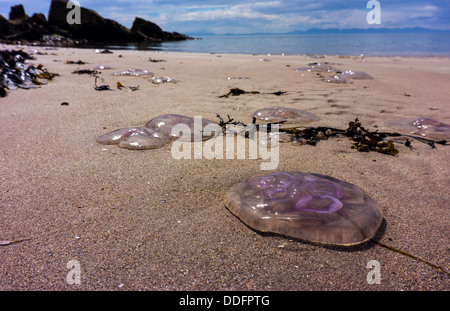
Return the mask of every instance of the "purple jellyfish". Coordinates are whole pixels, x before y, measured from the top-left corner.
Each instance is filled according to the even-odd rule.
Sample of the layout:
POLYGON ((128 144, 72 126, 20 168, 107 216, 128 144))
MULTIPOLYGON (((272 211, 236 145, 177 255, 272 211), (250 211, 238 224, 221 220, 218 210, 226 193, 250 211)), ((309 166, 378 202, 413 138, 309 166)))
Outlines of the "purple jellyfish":
POLYGON ((252 113, 252 116, 260 120, 268 122, 273 122, 273 123, 277 122, 284 121, 285 124, 290 123, 302 124, 303 123, 319 120, 319 118, 313 113, 305 111, 299 109, 283 107, 276 106, 275 107, 260 109, 252 113))
POLYGON ((361 189, 352 184, 326 176, 299 172, 278 172, 265 176, 255 176, 242 181, 234 185, 226 194, 225 206, 236 216, 253 229, 264 232, 270 232, 314 242, 339 245, 352 245, 364 242, 373 237, 381 224, 383 216, 382 211, 361 189))
POLYGON ((402 118, 394 119, 386 121, 386 125, 393 128, 402 130, 406 130, 413 134, 435 138, 442 139, 450 139, 450 124, 447 124, 435 119, 431 118, 423 117, 418 118, 402 118))

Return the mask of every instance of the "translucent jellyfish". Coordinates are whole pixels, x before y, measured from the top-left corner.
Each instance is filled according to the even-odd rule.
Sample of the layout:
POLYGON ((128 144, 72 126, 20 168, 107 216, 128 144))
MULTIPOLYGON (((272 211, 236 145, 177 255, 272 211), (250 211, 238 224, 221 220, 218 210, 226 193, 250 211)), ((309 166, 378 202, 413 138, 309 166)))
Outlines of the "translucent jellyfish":
POLYGON ((201 118, 201 123, 199 119, 195 125, 196 120, 195 118, 181 115, 173 114, 165 114, 157 117, 149 121, 145 126, 152 129, 170 136, 172 140, 173 139, 179 139, 182 141, 193 141, 195 137, 199 137, 203 140, 209 139, 216 135, 220 129, 217 123, 213 121, 201 118), (186 137, 186 133, 178 132, 180 133, 172 133, 172 128, 179 124, 183 124, 188 126, 191 134, 187 139, 186 137), (210 124, 217 126, 215 131, 209 133, 203 131, 205 127, 210 124))
POLYGON ((275 233, 287 236, 319 243, 342 245, 352 245, 361 243, 368 240, 374 236, 382 222, 382 210, 359 188, 352 184, 326 176, 299 172, 277 172, 264 176, 255 176, 242 181, 234 185, 226 194, 225 205, 230 211, 248 226, 258 231, 275 233))
POLYGON ((279 142, 280 143, 287 143, 295 141, 296 138, 295 135, 285 132, 271 132, 266 136, 263 135, 259 137, 259 145, 262 146, 266 146, 271 148, 273 147, 277 147, 279 142), (275 143, 275 145, 272 144, 272 139, 274 139, 275 143))
POLYGON ((325 79, 326 82, 335 83, 345 83, 350 79, 373 79, 373 77, 364 72, 360 71, 356 71, 348 70, 333 76, 325 79))
POLYGON ((108 65, 99 65, 95 67, 94 68, 94 69, 99 70, 108 70, 112 69, 112 67, 108 65))
POLYGON ((170 142, 170 138, 167 134, 161 133, 151 129, 142 127, 131 127, 129 128, 125 128, 113 131, 97 138, 97 142, 102 144, 109 145, 117 145, 122 148, 125 148, 133 150, 141 150, 161 148, 170 142))
POLYGON ((167 83, 171 82, 174 80, 170 77, 166 76, 157 76, 152 78, 152 83, 156 84, 167 83))
POLYGON ((329 63, 327 62, 322 62, 324 63, 319 62, 317 63, 311 63, 304 67, 298 68, 295 70, 298 71, 319 72, 341 72, 341 70, 334 67, 329 63))
POLYGON ((348 77, 346 78, 357 79, 373 79, 373 77, 366 73, 362 71, 357 71, 347 70, 342 73, 342 75, 348 77))
POLYGON ((130 76, 137 76, 148 75, 152 75, 155 73, 149 71, 135 68, 129 68, 129 69, 122 71, 113 73, 113 75, 120 76, 125 76, 123 75, 130 76))
POLYGON ((313 113, 305 111, 299 109, 283 107, 276 106, 276 107, 267 108, 256 110, 258 111, 253 112, 252 116, 260 120, 266 121, 272 123, 284 121, 284 124, 289 123, 304 123, 319 120, 319 118, 313 113))
POLYGON ((423 117, 418 118, 399 118, 386 121, 386 125, 396 129, 409 131, 409 133, 425 136, 432 138, 443 139, 450 139, 450 124, 447 124, 435 119, 431 118, 423 117))
POLYGON ((325 82, 333 83, 337 83, 339 84, 343 83, 347 83, 348 79, 345 75, 339 74, 338 74, 331 77, 324 79, 325 82))

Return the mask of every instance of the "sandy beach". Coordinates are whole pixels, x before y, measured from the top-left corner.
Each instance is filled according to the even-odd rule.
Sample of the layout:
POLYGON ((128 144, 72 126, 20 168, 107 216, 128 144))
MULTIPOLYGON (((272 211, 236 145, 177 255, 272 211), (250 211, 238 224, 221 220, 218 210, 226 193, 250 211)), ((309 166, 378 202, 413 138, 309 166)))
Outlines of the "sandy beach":
POLYGON ((0 291, 52 290, 112 290, 160 290, 341 291, 412 291, 449 290, 449 257, 450 147, 438 145, 435 149, 414 140, 412 149, 398 143, 398 155, 392 156, 374 152, 359 152, 351 148, 351 142, 346 136, 320 141, 316 146, 280 144, 278 171, 298 171, 322 174, 355 184, 368 194, 383 210, 384 220, 375 240, 353 247, 326 246, 277 235, 263 234, 249 228, 224 206, 225 193, 237 182, 261 172, 262 159, 173 159, 170 145, 159 149, 139 151, 97 144, 97 137, 119 128, 141 126, 158 115, 173 113, 219 121, 215 113, 250 124, 252 111, 265 107, 286 106, 315 113, 320 119, 307 125, 344 128, 357 117, 367 129, 393 132, 385 124, 386 120, 403 117, 431 117, 450 124, 450 58, 366 57, 364 62, 357 57, 328 56, 318 59, 302 55, 262 55, 165 53, 150 51, 114 50, 112 54, 100 54, 91 49, 60 48, 46 51, 36 48, 47 55, 35 55, 34 64, 42 64, 51 72, 60 74, 40 89, 8 91, 8 96, 0 99, 0 192, 0 240, 16 242, 0 247, 0 291), (373 76, 374 80, 354 80, 345 84, 327 84, 315 73, 294 70, 317 61, 335 63, 344 70, 361 70, 373 76), (115 76, 111 73, 136 67, 153 72, 155 76, 170 76, 175 82, 153 85, 150 76, 115 76), (101 70, 99 84, 109 85, 112 91, 96 91, 93 76, 72 74, 75 69, 92 69, 98 65, 110 65, 112 70, 101 70), (68 284, 67 276, 71 269, 66 263, 77 260, 81 270, 81 284, 68 284), (367 277, 372 270, 367 264, 371 259, 380 262, 380 284, 369 284, 367 277), (233 88, 262 93, 218 98, 233 88), (115 88, 118 81, 127 86, 140 86, 137 91, 129 92, 115 88), (67 60, 88 62, 84 65, 66 64, 67 60), (278 91, 287 92, 280 96, 264 94, 278 91), (226 77, 245 77, 249 79, 230 79, 226 77))

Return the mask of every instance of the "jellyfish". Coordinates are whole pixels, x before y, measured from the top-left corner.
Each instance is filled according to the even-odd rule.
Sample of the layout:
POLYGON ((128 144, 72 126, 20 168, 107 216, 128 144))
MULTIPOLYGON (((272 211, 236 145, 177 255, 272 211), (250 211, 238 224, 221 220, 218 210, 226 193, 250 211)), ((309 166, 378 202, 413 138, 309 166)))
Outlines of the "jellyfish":
POLYGON ((284 124, 289 123, 304 123, 319 120, 319 118, 313 113, 305 111, 299 109, 283 107, 276 106, 276 107, 267 108, 256 110, 258 111, 253 112, 252 116, 260 120, 266 121, 271 123, 282 122, 282 120, 284 124))
POLYGON ((273 147, 277 147, 279 142, 280 143, 285 143, 294 142, 296 139, 296 135, 285 132, 269 132, 267 136, 263 135, 262 134, 259 138, 259 142, 260 146, 264 146, 272 148, 273 147), (273 145, 272 142, 276 142, 273 145))
POLYGON ((358 187, 350 183, 322 175, 299 172, 276 172, 269 175, 251 177, 236 184, 226 193, 225 202, 226 208, 248 226, 260 232, 269 232, 318 243, 341 245, 354 245, 362 243, 372 238, 378 230, 381 224, 383 216, 382 211, 371 198, 358 187))
POLYGON ((95 66, 94 69, 97 70, 108 70, 112 69, 112 67, 108 65, 97 65, 99 66, 95 66))
POLYGON ((101 144, 110 145, 117 145, 122 148, 133 150, 138 150, 155 149, 160 148, 164 146, 170 142, 170 138, 167 134, 158 132, 154 130, 148 128, 142 127, 130 127, 117 130, 111 132, 98 137, 96 141, 101 144))
POLYGON ((421 117, 419 118, 399 118, 386 121, 386 125, 393 128, 402 130, 406 130, 413 134, 416 134, 421 136, 442 139, 450 139, 450 124, 447 124, 435 119, 426 117, 421 117))
POLYGON ((336 83, 345 83, 350 79, 373 79, 373 77, 364 72, 360 71, 356 71, 348 70, 341 73, 339 73, 331 77, 327 78, 324 80, 325 82, 336 83))
POLYGON ((342 73, 342 75, 348 77, 346 78, 357 79, 373 79, 373 77, 366 73, 362 71, 357 71, 347 70, 342 73))
POLYGON ((167 83, 171 82, 174 80, 170 77, 166 76, 157 76, 152 78, 152 83, 156 84, 167 83))
POLYGON ((338 74, 331 77, 324 79, 325 82, 334 83, 340 84, 347 83, 348 79, 345 75, 339 74, 338 74))
POLYGON ((311 63, 304 67, 298 68, 295 70, 298 71, 319 72, 341 72, 341 70, 336 68, 332 66, 331 65, 331 64, 327 62, 319 63, 321 62, 317 63, 311 63))
POLYGON ((173 139, 179 139, 182 141, 188 140, 193 141, 195 137, 201 137, 201 140, 209 139, 218 134, 218 126, 216 122, 207 119, 199 118, 196 121, 196 118, 181 115, 173 114, 165 114, 157 117, 151 120, 145 125, 146 127, 168 135, 173 139), (178 124, 183 124, 188 126, 191 135, 185 135, 186 133, 177 132, 173 134, 172 128, 176 125, 180 125, 178 124), (203 132, 204 128, 209 124, 217 126, 216 131, 210 132, 203 132))
POLYGON ((148 75, 152 75, 155 73, 149 71, 135 68, 129 68, 129 69, 122 71, 113 73, 113 75, 119 76, 117 75, 124 76, 124 75, 131 76, 137 76, 148 75))

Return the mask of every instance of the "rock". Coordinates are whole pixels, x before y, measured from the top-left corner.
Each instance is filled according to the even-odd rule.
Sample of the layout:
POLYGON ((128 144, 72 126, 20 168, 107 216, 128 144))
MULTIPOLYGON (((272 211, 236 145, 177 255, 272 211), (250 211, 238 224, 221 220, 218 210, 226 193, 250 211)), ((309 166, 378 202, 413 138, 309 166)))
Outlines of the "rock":
POLYGON ((164 31, 156 24, 150 21, 142 19, 143 18, 136 17, 134 21, 132 27, 130 31, 142 34, 150 39, 148 40, 169 41, 178 41, 182 40, 193 39, 191 37, 174 32, 173 33, 164 31))
POLYGON ((28 18, 28 17, 25 13, 25 11, 23 5, 19 4, 19 5, 12 6, 9 15, 9 20, 13 20, 22 19, 28 18))
POLYGON ((66 8, 68 0, 52 0, 49 13, 49 23, 61 29, 69 32, 74 39, 85 39, 98 42, 137 42, 144 41, 146 37, 133 33, 128 29, 115 21, 101 17, 96 11, 82 7, 80 9, 80 24, 69 24, 66 19, 68 14, 73 8, 66 8))
POLYGON ((49 28, 49 24, 44 14, 40 13, 34 13, 30 19, 31 22, 41 26, 47 29, 49 28))
POLYGON ((107 31, 108 28, 106 20, 93 10, 86 9, 82 7, 80 9, 80 18, 81 24, 69 24, 67 21, 67 15, 72 9, 66 7, 68 1, 60 0, 52 0, 49 13, 49 23, 59 28, 67 31, 71 34, 73 38, 78 39, 85 38, 89 40, 105 39, 112 33, 107 31))
POLYGON ((6 39, 8 37, 14 34, 15 32, 15 27, 5 18, 1 15, 0 16, 0 38, 6 39))
POLYGON ((5 32, 1 32, 4 38, 11 40, 39 40, 43 35, 47 33, 48 29, 48 24, 44 15, 42 14, 34 14, 31 18, 26 14, 22 5, 17 5, 12 7, 11 8, 10 17, 10 21, 5 22, 5 20, 0 21, 1 26, 0 28, 5 28, 5 32))
POLYGON ((132 31, 136 33, 139 33, 145 36, 149 39, 161 39, 163 35, 163 31, 159 26, 152 22, 143 19, 138 17, 136 17, 133 23, 131 30, 132 31))
POLYGON ((51 2, 47 21, 44 14, 40 13, 35 13, 30 17, 26 15, 24 7, 21 4, 12 6, 9 16, 9 20, 0 15, 0 39, 10 41, 36 41, 40 44, 53 44, 59 46, 71 46, 78 44, 99 43, 141 43, 149 41, 167 41, 193 39, 185 35, 174 32, 173 33, 164 31, 157 25, 151 22, 140 18, 136 18, 132 29, 128 29, 117 22, 103 17, 93 10, 82 7, 80 7, 80 23, 69 24, 67 20, 68 13, 74 9, 71 5, 67 9, 68 0, 52 0, 51 2))

